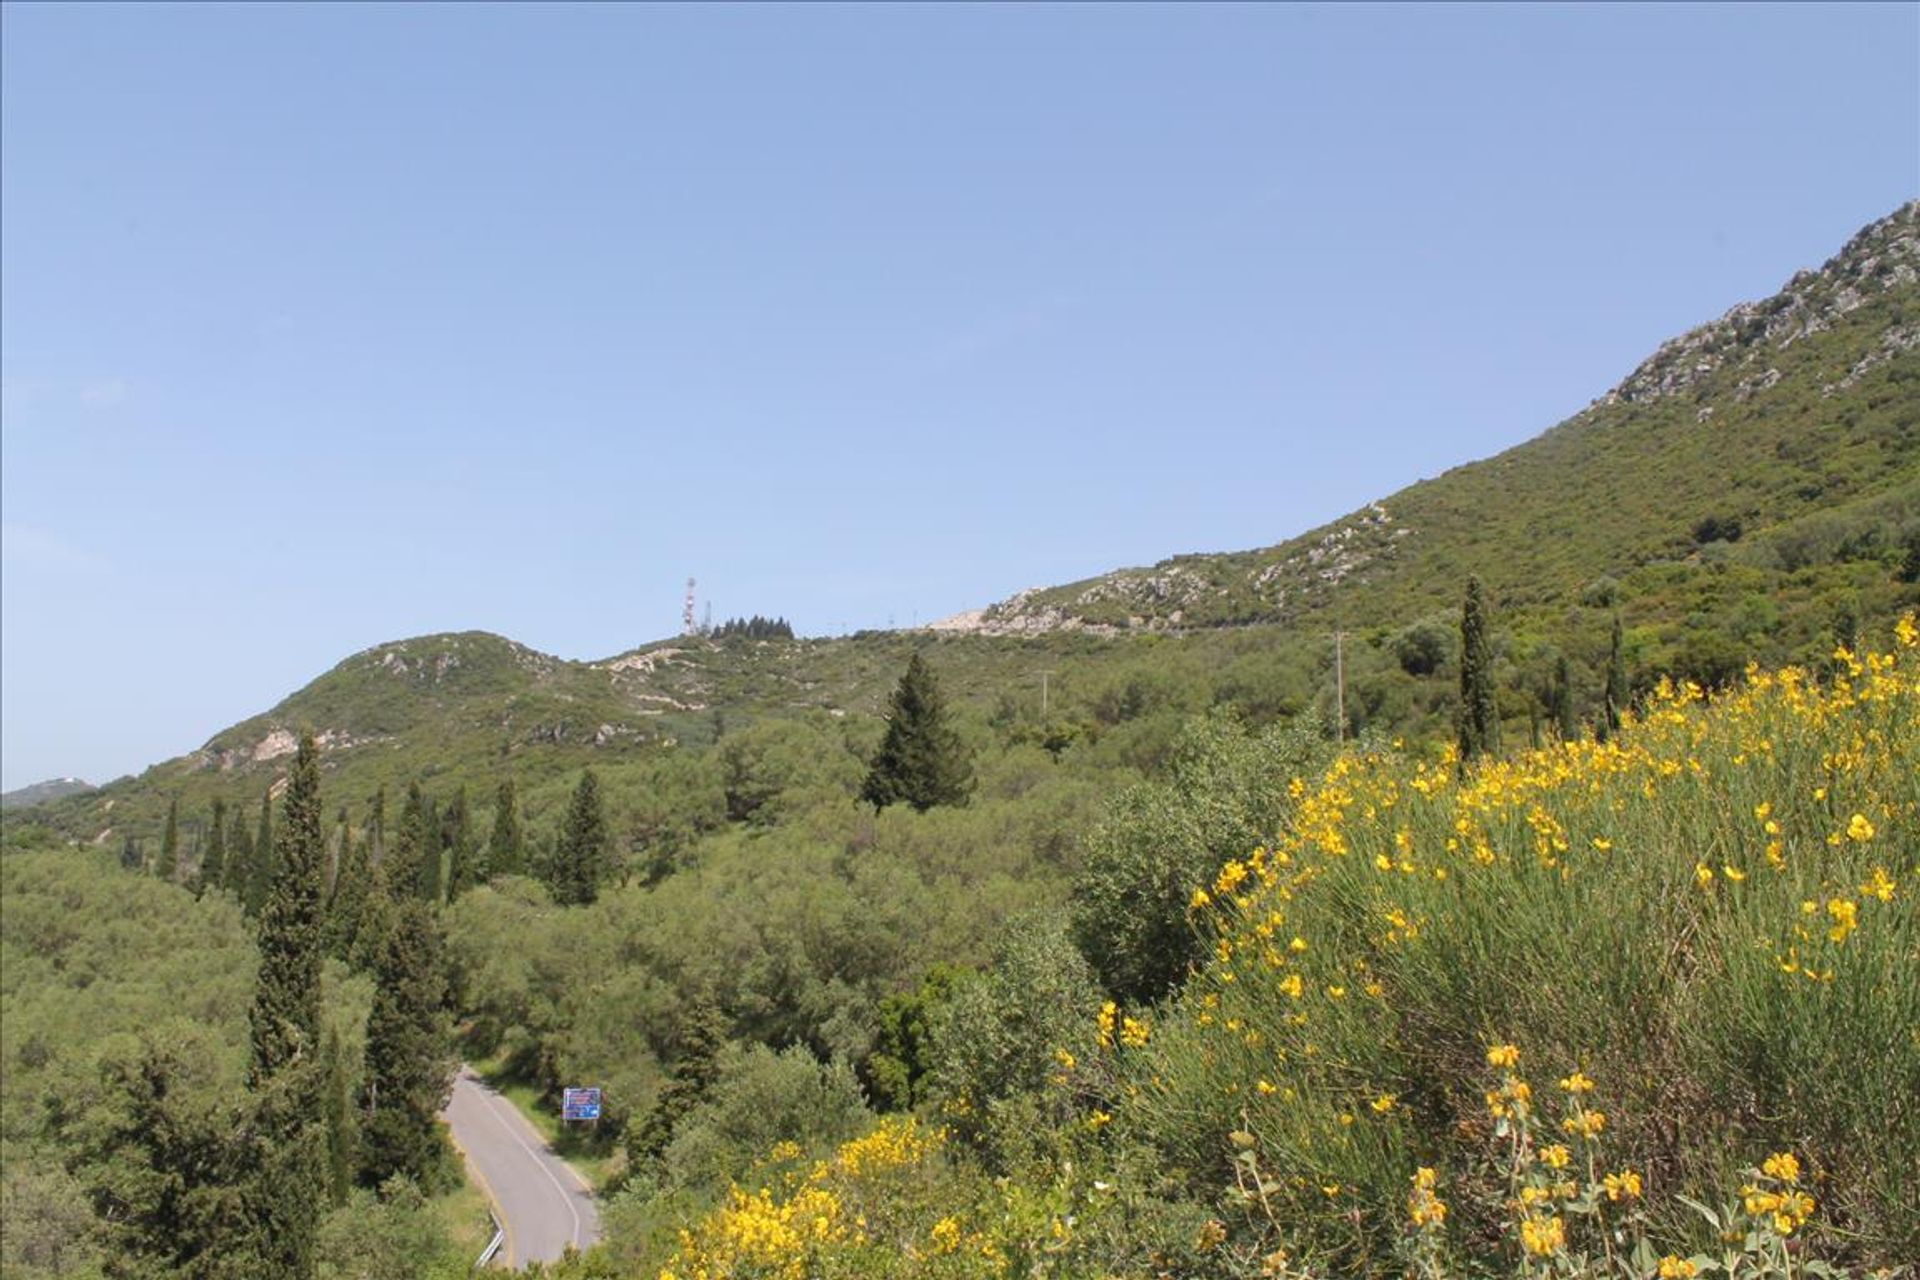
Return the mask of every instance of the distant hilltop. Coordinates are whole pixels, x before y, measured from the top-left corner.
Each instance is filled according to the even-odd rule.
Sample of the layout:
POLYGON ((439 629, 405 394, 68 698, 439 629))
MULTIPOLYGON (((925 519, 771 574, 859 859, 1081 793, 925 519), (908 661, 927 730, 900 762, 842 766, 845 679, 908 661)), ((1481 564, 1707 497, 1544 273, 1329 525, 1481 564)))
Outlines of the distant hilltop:
POLYGON ((11 791, 0 794, 0 809, 11 809, 31 807, 72 795, 81 794, 95 790, 94 786, 81 779, 72 777, 64 777, 39 782, 11 791))

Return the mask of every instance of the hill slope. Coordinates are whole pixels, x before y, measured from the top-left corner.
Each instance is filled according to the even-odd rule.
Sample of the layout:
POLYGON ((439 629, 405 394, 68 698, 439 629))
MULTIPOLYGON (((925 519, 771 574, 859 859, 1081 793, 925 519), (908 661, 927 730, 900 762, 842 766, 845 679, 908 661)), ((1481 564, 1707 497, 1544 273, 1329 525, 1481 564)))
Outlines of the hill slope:
POLYGON ((1597 577, 1695 554, 1705 542, 1739 540, 1742 560, 1789 571, 1840 552, 1866 556, 1884 549, 1885 531, 1920 522, 1920 218, 1918 201, 1867 227, 1818 271, 1802 271, 1766 301, 1748 303, 1664 345, 1607 396, 1542 436, 1492 458, 1454 469, 1277 546, 1242 553, 1189 555, 1064 586, 1025 592, 984 611, 970 626, 993 633, 1026 633, 1071 627, 1153 628, 1303 621, 1319 613, 1360 624, 1403 619, 1454 602, 1463 574, 1477 571, 1507 604, 1566 601, 1597 577))

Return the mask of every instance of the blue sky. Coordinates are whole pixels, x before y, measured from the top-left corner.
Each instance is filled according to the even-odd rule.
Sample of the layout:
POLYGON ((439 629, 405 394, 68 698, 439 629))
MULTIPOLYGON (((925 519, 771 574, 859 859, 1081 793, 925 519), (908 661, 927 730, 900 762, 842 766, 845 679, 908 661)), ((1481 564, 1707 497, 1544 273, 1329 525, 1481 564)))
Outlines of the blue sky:
POLYGON ((677 630, 683 580, 696 575, 715 616, 782 613, 810 635, 930 620, 1010 594, 1176 553, 1269 545, 1413 481, 1533 436, 1601 394, 1665 338, 1778 285, 1920 190, 1920 10, 1913 5, 1790 7, 116 7, 6 5, 0 89, 0 518, 0 771, 8 788, 57 773, 102 780, 192 748, 365 646, 417 633, 482 627, 568 657, 601 657, 677 630))

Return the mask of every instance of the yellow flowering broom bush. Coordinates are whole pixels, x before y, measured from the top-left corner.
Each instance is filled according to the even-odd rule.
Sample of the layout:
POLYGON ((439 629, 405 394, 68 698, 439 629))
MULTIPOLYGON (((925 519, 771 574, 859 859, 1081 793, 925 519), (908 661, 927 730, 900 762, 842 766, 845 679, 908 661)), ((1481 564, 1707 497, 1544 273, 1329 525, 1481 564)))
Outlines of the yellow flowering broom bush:
POLYGON ((1835 653, 1833 677, 1817 683, 1801 671, 1750 672, 1743 688, 1709 703, 1694 686, 1665 684, 1614 740, 1565 742, 1459 772, 1451 755, 1348 754, 1298 791, 1292 822, 1276 843, 1227 864, 1193 908, 1213 955, 1138 1050, 1111 1130, 1198 1174, 1232 1159, 1228 1134, 1250 1135, 1272 1193, 1248 1231, 1281 1221, 1315 1257, 1369 1271, 1406 1252, 1408 1183, 1422 1167, 1442 1171, 1452 1192, 1444 1218, 1425 1200, 1420 1227, 1458 1257, 1603 1257, 1616 1246, 1623 1202, 1658 1240, 1714 1245, 1716 1229, 1686 1204, 1713 1200, 1766 1152, 1797 1151, 1820 1215, 1794 1221, 1796 1246, 1849 1262, 1890 1265, 1920 1257, 1920 931, 1920 634, 1908 616, 1888 653, 1835 653), (1517 1073, 1487 1089, 1488 1042, 1499 1058, 1522 1047, 1555 1097, 1574 1104, 1528 1152, 1527 1181, 1516 1185, 1510 1139, 1519 1120, 1538 1127, 1543 1102, 1517 1073))

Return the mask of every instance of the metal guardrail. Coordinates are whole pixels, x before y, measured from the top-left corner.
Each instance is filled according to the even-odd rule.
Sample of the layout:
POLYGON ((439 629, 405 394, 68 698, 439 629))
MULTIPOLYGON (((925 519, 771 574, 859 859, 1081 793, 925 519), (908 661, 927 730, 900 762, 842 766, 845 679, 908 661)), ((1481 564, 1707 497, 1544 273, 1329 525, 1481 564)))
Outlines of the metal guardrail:
POLYGON ((505 1239, 504 1225, 489 1209, 489 1217, 495 1226, 493 1236, 474 1264, 474 1270, 484 1269, 491 1263, 504 1243, 505 1239))

